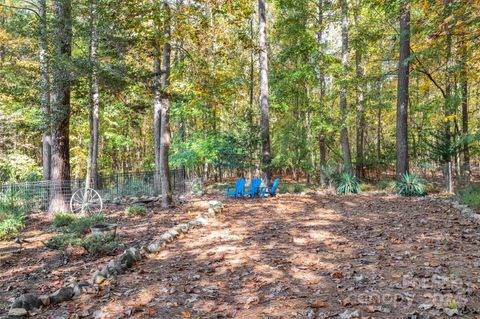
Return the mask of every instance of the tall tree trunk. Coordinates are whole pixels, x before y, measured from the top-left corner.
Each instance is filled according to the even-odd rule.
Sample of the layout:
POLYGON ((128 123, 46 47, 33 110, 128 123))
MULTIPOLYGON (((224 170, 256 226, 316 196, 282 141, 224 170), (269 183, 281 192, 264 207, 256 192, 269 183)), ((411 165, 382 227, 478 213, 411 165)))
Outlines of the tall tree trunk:
POLYGON ((161 69, 161 106, 160 141, 160 170, 162 194, 162 208, 169 208, 172 204, 172 195, 170 179, 169 164, 169 149, 171 136, 169 119, 170 115, 170 93, 167 91, 170 84, 170 73, 171 47, 170 43, 171 39, 171 10, 167 0, 164 0, 163 7, 165 16, 164 21, 164 42, 161 69))
MULTIPOLYGON (((364 91, 363 84, 365 73, 364 69, 362 65, 362 55, 361 48, 357 46, 355 53, 356 70, 357 84, 357 92, 356 98, 357 110, 356 133, 356 175, 359 179, 364 177, 364 151, 365 129, 365 124, 364 95, 364 91)), ((355 14, 355 23, 358 27, 359 22, 358 19, 358 14, 355 14)))
MULTIPOLYGON (((250 50, 249 89, 249 109, 247 112, 248 123, 250 128, 250 133, 252 137, 256 135, 255 131, 254 120, 253 115, 255 111, 254 108, 254 62, 255 49, 253 46, 250 50)), ((254 170, 256 165, 255 156, 256 152, 255 151, 256 146, 251 139, 248 140, 249 152, 249 178, 252 179, 254 175, 254 170)), ((254 43, 254 18, 253 13, 250 22, 250 40, 254 43)))
POLYGON ((64 182, 70 180, 69 134, 70 106, 70 67, 72 35, 71 12, 71 0, 54 0, 54 7, 55 23, 54 27, 55 61, 53 68, 52 115, 52 161, 51 178, 56 187, 52 191, 49 209, 50 213, 64 212, 68 210, 67 197, 70 192, 70 182, 64 182))
MULTIPOLYGON (((445 98, 444 107, 445 117, 448 119, 445 123, 445 129, 444 136, 446 144, 450 147, 452 138, 451 133, 451 129, 450 118, 452 114, 451 99, 452 84, 451 77, 451 73, 452 61, 451 57, 452 45, 452 37, 450 27, 445 23, 446 43, 446 58, 445 81, 445 98)), ((452 170, 451 155, 446 153, 443 161, 446 165, 445 172, 445 177, 446 181, 447 191, 451 193, 453 192, 453 181, 452 170)), ((447 17, 450 15, 450 8, 451 0, 444 0, 444 16, 447 17)))
MULTIPOLYGON (((319 130, 318 136, 319 152, 319 180, 322 186, 324 183, 323 169, 326 165, 326 144, 325 131, 323 128, 324 118, 324 107, 325 85, 325 76, 323 70, 322 65, 317 65, 317 79, 319 83, 319 112, 321 120, 321 126, 319 130)), ((317 7, 318 5, 318 32, 316 33, 317 39, 317 45, 319 54, 321 57, 321 61, 323 61, 323 28, 324 30, 323 19, 324 12, 323 4, 323 0, 318 0, 317 7)))
POLYGON ((400 11, 400 45, 399 66, 397 92, 397 116, 396 139, 396 149, 397 153, 396 168, 396 175, 397 179, 400 179, 402 175, 408 172, 409 168, 408 145, 408 114, 409 92, 409 67, 410 45, 410 5, 409 0, 402 0, 400 11))
MULTIPOLYGON (((468 108, 468 86, 467 63, 467 56, 466 43, 462 47, 462 56, 460 80, 461 92, 462 118, 462 132, 464 136, 468 135, 469 131, 468 126, 469 121, 468 108)), ((469 146, 466 142, 463 148, 463 164, 462 168, 463 174, 470 174, 470 165, 469 146)))
POLYGON ((50 180, 51 176, 51 136, 50 103, 50 82, 49 78, 47 57, 48 47, 47 20, 47 13, 46 0, 38 0, 39 26, 39 54, 40 76, 40 84, 41 96, 40 101, 44 119, 44 129, 42 143, 42 153, 43 175, 43 180, 50 180))
POLYGON ((160 80, 161 74, 160 55, 160 51, 157 44, 155 40, 154 47, 154 67, 153 90, 153 104, 154 108, 153 117, 153 128, 154 150, 155 170, 154 179, 154 183, 155 193, 158 194, 161 192, 161 179, 160 175, 161 159, 160 155, 161 151, 161 93, 161 87, 160 80))
POLYGON ((90 139, 89 154, 87 176, 92 179, 92 185, 88 185, 91 183, 87 177, 87 187, 98 188, 98 144, 99 134, 98 130, 99 124, 99 94, 98 71, 97 46, 98 41, 97 12, 97 0, 91 0, 90 7, 90 36, 89 51, 90 67, 89 90, 89 108, 90 106, 89 115, 90 139))
POLYGON ((261 131, 262 153, 262 164, 264 172, 266 176, 267 182, 270 182, 271 176, 271 153, 270 144, 269 121, 269 101, 268 97, 269 93, 268 76, 268 50, 267 41, 266 18, 266 5, 265 0, 258 0, 259 14, 259 41, 260 57, 259 61, 260 73, 260 94, 261 116, 261 131))
POLYGON ((348 72, 348 11, 347 0, 341 0, 342 18, 342 54, 341 52, 342 59, 343 79, 341 79, 340 102, 341 124, 342 126, 340 134, 340 139, 342 150, 343 159, 344 165, 344 170, 347 172, 352 173, 352 164, 351 157, 350 146, 347 127, 346 125, 348 109, 347 108, 347 88, 345 78, 348 72))

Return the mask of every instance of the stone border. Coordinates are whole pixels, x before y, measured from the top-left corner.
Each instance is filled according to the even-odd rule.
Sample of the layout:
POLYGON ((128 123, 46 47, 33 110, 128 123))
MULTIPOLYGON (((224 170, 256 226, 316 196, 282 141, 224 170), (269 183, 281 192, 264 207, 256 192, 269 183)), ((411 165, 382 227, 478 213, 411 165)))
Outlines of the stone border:
POLYGON ((208 219, 214 217, 223 210, 223 204, 218 201, 210 201, 208 211, 201 214, 191 221, 187 223, 179 224, 167 230, 157 239, 153 241, 146 247, 137 248, 131 247, 103 266, 101 270, 96 270, 89 282, 83 281, 76 284, 70 284, 60 288, 53 293, 48 295, 41 295, 37 296, 31 293, 23 294, 14 300, 8 313, 8 316, 15 317, 22 317, 34 312, 43 306, 53 305, 70 300, 90 290, 93 285, 102 283, 108 278, 119 275, 131 268, 146 255, 160 252, 168 243, 173 241, 181 235, 187 233, 194 228, 209 224, 208 219))
POLYGON ((463 204, 460 204, 457 200, 445 198, 440 198, 430 195, 423 198, 427 200, 444 204, 449 205, 457 210, 471 220, 480 224, 480 214, 477 214, 472 208, 467 205, 463 204))

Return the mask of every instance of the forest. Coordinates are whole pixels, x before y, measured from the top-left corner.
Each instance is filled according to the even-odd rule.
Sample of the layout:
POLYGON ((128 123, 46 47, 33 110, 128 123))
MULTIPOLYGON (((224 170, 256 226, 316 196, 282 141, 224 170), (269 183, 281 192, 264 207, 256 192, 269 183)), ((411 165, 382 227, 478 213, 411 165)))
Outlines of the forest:
POLYGON ((219 180, 228 175, 274 171, 317 182, 322 180, 322 166, 339 165, 354 172, 357 178, 378 179, 378 172, 406 173, 409 168, 430 170, 450 164, 452 173, 459 177, 470 171, 470 162, 478 157, 477 133, 478 127, 479 81, 478 77, 479 5, 476 1, 382 1, 274 0, 262 9, 253 1, 104 1, 4 1, 0 6, 0 84, 1 143, 0 182, 46 179, 64 180, 113 172, 161 170, 161 163, 171 168, 184 167, 209 179, 219 180))
POLYGON ((477 318, 480 311, 478 286, 480 201, 480 1, 471 0, 0 0, 0 269, 0 316, 51 318, 417 318, 477 318))

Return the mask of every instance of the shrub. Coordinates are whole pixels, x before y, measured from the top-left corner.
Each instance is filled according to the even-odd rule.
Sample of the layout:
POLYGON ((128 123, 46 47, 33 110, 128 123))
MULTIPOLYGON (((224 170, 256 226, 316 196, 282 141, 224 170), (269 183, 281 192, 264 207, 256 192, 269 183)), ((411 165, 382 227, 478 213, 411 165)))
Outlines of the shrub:
POLYGON ((134 215, 142 216, 146 214, 148 210, 147 209, 145 206, 139 205, 132 205, 134 206, 130 206, 125 209, 125 213, 127 216, 134 215))
POLYGON ((7 217, 9 218, 3 219, 0 223, 0 238, 6 238, 13 237, 17 235, 18 235, 19 231, 24 228, 25 224, 25 215, 21 214, 16 214, 14 215, 7 217))
POLYGON ((66 227, 71 225, 77 218, 77 216, 73 214, 67 213, 56 213, 54 217, 52 222, 54 227, 58 228, 62 227, 66 227))
POLYGON ((458 189, 457 192, 459 199, 461 202, 472 207, 480 207, 480 186, 478 185, 472 185, 462 188, 458 189))
POLYGON ((338 177, 336 190, 338 194, 348 194, 353 193, 355 194, 360 192, 360 186, 358 182, 355 177, 351 174, 349 173, 343 173, 338 177))
POLYGON ((385 190, 394 191, 396 186, 396 184, 394 180, 381 180, 376 183, 376 188, 379 190, 385 190))
POLYGON ((0 238, 7 238, 12 237, 17 235, 21 229, 25 227, 25 223, 27 211, 27 208, 25 200, 25 196, 22 196, 22 193, 10 191, 0 195, 0 238))
POLYGON ((321 183, 328 184, 328 187, 331 188, 334 182, 337 175, 336 165, 331 163, 324 165, 321 168, 323 182, 321 183))
POLYGON ((373 184, 367 183, 361 183, 360 186, 360 191, 365 192, 371 191, 375 190, 375 186, 373 184))
POLYGON ((77 244, 85 249, 89 253, 93 255, 102 254, 109 254, 113 252, 118 247, 120 242, 117 237, 109 236, 92 236, 90 237, 83 237, 77 244))
POLYGON ((59 234, 54 236, 47 242, 43 244, 48 248, 56 250, 64 250, 70 245, 78 239, 74 234, 59 234))
POLYGON ((44 243, 46 247, 56 250, 64 250, 69 246, 77 246, 82 247, 89 253, 93 255, 101 253, 108 254, 115 250, 119 243, 117 238, 109 236, 85 236, 90 231, 90 227, 94 225, 108 222, 107 218, 101 214, 96 214, 89 216, 85 216, 77 217, 77 215, 61 213, 54 216, 53 224, 60 233, 51 238, 48 242, 44 243))
POLYGON ((88 233, 90 231, 90 227, 96 224, 99 224, 108 222, 106 218, 103 214, 95 214, 88 216, 84 216, 76 218, 71 224, 66 227, 66 232, 74 233, 80 235, 88 233))
POLYGON ((404 196, 411 197, 426 196, 424 185, 420 178, 414 174, 406 173, 401 176, 401 180, 397 181, 396 190, 398 194, 404 196))

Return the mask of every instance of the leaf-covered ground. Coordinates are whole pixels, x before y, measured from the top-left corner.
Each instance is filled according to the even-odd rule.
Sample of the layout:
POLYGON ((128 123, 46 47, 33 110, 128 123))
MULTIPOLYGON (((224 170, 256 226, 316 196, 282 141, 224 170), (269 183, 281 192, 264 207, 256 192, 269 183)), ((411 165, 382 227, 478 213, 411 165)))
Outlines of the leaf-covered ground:
POLYGON ((194 230, 170 245, 159 254, 136 265, 132 272, 111 280, 91 293, 83 295, 78 299, 41 312, 41 317, 138 318, 299 318, 436 318, 449 317, 478 318, 480 309, 479 290, 480 253, 479 248, 480 239, 479 226, 467 220, 456 211, 443 205, 424 200, 365 194, 352 196, 307 195, 303 196, 286 195, 264 201, 229 201, 223 213, 207 226, 194 230))

